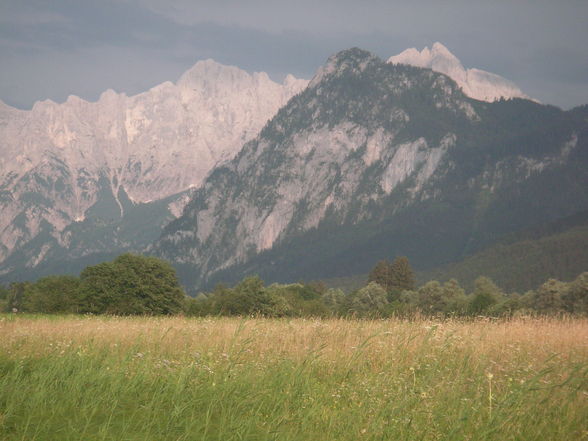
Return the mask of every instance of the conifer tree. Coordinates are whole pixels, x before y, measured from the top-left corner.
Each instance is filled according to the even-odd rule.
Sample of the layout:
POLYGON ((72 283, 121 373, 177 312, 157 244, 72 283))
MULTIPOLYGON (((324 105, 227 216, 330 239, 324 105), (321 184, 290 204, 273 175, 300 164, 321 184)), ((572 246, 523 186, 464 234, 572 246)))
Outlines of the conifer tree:
POLYGON ((391 263, 387 260, 380 260, 374 267, 371 271, 368 276, 368 284, 374 282, 378 284, 388 292, 391 288, 392 282, 391 263))
POLYGON ((368 283, 375 282, 385 289, 389 293, 393 291, 401 292, 405 290, 415 290, 415 280, 414 273, 410 265, 407 257, 402 256, 397 258, 391 263, 386 260, 379 261, 371 271, 368 277, 368 283))
POLYGON ((415 280, 414 273, 406 256, 402 256, 396 258, 390 266, 390 270, 392 283, 392 287, 400 291, 409 290, 415 290, 415 280))

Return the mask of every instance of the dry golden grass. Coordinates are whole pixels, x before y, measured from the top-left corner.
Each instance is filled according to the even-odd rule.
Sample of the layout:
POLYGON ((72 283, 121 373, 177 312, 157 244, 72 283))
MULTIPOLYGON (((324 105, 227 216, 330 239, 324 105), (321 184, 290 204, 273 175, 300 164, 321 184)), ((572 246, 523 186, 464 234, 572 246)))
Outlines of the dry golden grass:
POLYGON ((300 440, 404 439, 409 440, 571 440, 588 439, 588 318, 519 318, 508 320, 390 320, 218 318, 148 318, 18 316, 0 315, 0 440, 55 439, 57 431, 66 439, 143 440, 147 439, 300 440))
POLYGON ((125 351, 131 346, 158 355, 180 358, 192 356, 196 353, 221 356, 237 346, 244 350, 244 357, 254 359, 303 359, 311 352, 320 352, 322 359, 337 362, 347 359, 360 349, 363 357, 375 366, 399 357, 407 361, 424 350, 431 352, 448 350, 469 353, 477 359, 487 358, 497 365, 522 357, 531 360, 541 360, 554 355, 570 360, 588 360, 588 318, 519 318, 507 320, 482 319, 471 321, 450 320, 444 321, 419 320, 415 321, 395 320, 302 319, 218 318, 197 319, 180 317, 163 318, 71 317, 13 317, 5 316, 0 319, 0 349, 7 352, 41 356, 58 348, 85 346, 90 343, 95 347, 103 347, 125 351))

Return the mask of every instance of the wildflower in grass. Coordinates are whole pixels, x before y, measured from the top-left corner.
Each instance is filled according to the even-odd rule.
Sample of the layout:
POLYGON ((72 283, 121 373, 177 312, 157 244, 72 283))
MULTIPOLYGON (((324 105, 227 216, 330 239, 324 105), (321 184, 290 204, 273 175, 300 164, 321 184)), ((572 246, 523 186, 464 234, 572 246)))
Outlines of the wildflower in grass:
POLYGON ((416 373, 415 368, 411 366, 409 369, 412 373, 413 381, 413 389, 416 389, 416 373))
POLYGON ((490 419, 492 416, 492 384, 493 374, 487 371, 486 376, 488 380, 488 390, 489 388, 488 399, 489 413, 490 419))

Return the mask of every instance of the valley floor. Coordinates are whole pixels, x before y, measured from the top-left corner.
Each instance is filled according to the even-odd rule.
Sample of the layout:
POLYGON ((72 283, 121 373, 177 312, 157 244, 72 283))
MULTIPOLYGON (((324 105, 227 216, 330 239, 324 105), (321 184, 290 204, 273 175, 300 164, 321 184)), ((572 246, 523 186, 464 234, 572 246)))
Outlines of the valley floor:
POLYGON ((588 440, 588 319, 523 318, 504 320, 449 321, 257 319, 213 318, 143 318, 26 316, 0 315, 0 439, 5 440, 457 440, 588 440))

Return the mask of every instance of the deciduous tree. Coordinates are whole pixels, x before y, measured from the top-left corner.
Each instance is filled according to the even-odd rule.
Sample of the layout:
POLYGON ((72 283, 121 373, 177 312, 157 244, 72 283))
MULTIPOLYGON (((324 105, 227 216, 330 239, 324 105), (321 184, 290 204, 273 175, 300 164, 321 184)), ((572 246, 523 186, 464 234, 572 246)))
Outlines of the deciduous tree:
POLYGON ((174 269, 166 262, 158 258, 129 254, 124 254, 111 261, 88 267, 81 272, 81 308, 84 312, 126 315, 142 314, 153 315, 179 313, 183 308, 185 295, 179 283, 174 269))

